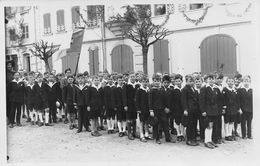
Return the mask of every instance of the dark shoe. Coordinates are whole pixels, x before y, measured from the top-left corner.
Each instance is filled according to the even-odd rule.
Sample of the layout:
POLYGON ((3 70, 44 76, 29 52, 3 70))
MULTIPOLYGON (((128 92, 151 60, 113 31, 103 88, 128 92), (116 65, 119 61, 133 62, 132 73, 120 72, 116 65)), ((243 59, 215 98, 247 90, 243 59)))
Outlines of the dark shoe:
POLYGON ((246 137, 242 137, 242 139, 248 139, 246 137))
POLYGON ((31 125, 34 125, 36 123, 33 121, 32 120, 31 125))
POLYGON ((91 129, 89 127, 85 130, 88 132, 91 132, 91 129))
POLYGON ((173 139, 167 139, 166 142, 172 143, 176 143, 177 142, 173 139))
POLYGON ((194 140, 194 145, 197 146, 201 145, 198 143, 200 142, 195 141, 194 140))
POLYGON ((181 136, 177 136, 177 141, 179 142, 183 141, 182 140, 181 136))
POLYGON ((153 140, 153 138, 149 136, 144 138, 147 140, 153 140))
POLYGON ((185 137, 184 136, 180 136, 183 142, 184 140, 185 142, 185 137))
POLYGON ((156 140, 156 141, 157 144, 161 144, 161 141, 160 140, 156 140))
POLYGON ((129 134, 128 137, 129 140, 134 140, 134 138, 132 134, 129 134))
POLYGON ((52 124, 48 123, 46 123, 45 126, 54 126, 52 124))
POLYGON ((98 137, 102 135, 102 134, 97 131, 95 133, 96 137, 98 137))
POLYGON ((62 122, 62 119, 60 117, 59 122, 62 122))
POLYGON ((64 124, 67 124, 68 123, 68 119, 65 119, 64 122, 64 124))
POLYGON ((78 133, 82 132, 83 131, 78 129, 77 132, 78 133))
POLYGON ((112 134, 110 129, 109 131, 108 129, 108 134, 112 134))
POLYGON ((70 125, 69 128, 71 130, 74 128, 73 125, 70 125))
POLYGON ((217 145, 213 142, 208 142, 215 147, 218 147, 218 145, 217 145))
POLYGON ((31 122, 31 119, 29 118, 27 118, 26 122, 31 122))
POLYGON ((9 128, 13 128, 14 126, 15 125, 11 124, 10 123, 9 128))
POLYGON ((206 145, 204 146, 210 149, 214 149, 215 147, 208 142, 203 144, 206 145))
POLYGON ((57 120, 53 120, 53 123, 57 123, 57 120))
POLYGON ((221 138, 220 140, 219 138, 216 142, 216 144, 222 144, 221 138))
POLYGON ((231 136, 233 142, 234 141, 238 141, 238 138, 235 136, 231 136))
POLYGON ((253 137, 251 135, 250 137, 246 137, 249 139, 253 139, 253 137))
POLYGON ((22 115, 22 118, 25 119, 28 117, 26 115, 22 115))
POLYGON ((135 138, 140 138, 135 134, 133 134, 134 139, 135 138))
POLYGON ((38 124, 39 127, 43 126, 43 124, 44 123, 40 122, 38 124))
POLYGON ((233 141, 232 137, 230 136, 226 137, 225 136, 225 140, 229 141, 233 141))
POLYGON ((122 132, 119 132, 119 137, 123 137, 124 136, 122 132))
POLYGON ((100 130, 105 130, 105 127, 104 126, 100 126, 100 130))
POLYGON ((147 140, 143 137, 139 139, 141 140, 139 141, 143 142, 147 142, 147 140))
POLYGON ((17 123, 17 126, 21 127, 22 126, 21 123, 17 123))
POLYGON ((123 136, 127 136, 128 135, 127 132, 122 132, 123 134, 123 136))

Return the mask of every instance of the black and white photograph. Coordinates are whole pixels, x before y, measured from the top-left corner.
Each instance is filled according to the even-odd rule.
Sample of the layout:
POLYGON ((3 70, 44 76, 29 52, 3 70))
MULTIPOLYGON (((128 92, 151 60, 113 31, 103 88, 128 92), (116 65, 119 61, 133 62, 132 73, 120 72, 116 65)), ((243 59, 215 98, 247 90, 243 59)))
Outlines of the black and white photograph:
POLYGON ((259 107, 259 86, 260 20, 260 4, 256 1, 184 1, 168 1, 150 0, 145 1, 129 0, 56 0, 50 1, 36 0, 0 1, 2 26, 1 30, 2 76, 1 119, 1 156, 3 165, 89 165, 214 165, 222 166, 241 165, 258 165, 257 140, 259 133, 258 117, 259 107))

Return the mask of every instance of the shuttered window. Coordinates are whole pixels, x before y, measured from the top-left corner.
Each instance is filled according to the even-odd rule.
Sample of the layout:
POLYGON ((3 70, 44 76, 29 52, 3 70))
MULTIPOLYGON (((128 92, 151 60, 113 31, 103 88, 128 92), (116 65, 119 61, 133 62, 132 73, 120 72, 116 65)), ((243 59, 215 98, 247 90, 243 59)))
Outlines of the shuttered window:
POLYGON ((47 13, 43 15, 44 25, 44 34, 48 34, 51 33, 51 24, 50 13, 47 13))
POLYGON ((60 32, 65 31, 64 15, 64 10, 59 10, 56 12, 57 18, 57 32, 60 32))
POLYGON ((74 6, 74 8, 73 6, 71 10, 72 16, 72 28, 75 29, 75 27, 80 27, 80 17, 78 13, 76 12, 80 10, 79 6, 74 6))

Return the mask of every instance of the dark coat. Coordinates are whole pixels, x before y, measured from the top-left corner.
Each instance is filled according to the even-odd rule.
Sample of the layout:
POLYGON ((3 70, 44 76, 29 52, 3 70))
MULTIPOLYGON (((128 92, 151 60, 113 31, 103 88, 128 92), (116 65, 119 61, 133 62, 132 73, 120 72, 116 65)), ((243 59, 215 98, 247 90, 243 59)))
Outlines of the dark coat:
POLYGON ((67 84, 67 85, 63 87, 62 94, 62 98, 63 102, 69 105, 73 105, 73 99, 74 85, 67 84))
POLYGON ((152 110, 164 110, 166 107, 166 103, 167 103, 165 95, 165 90, 162 88, 153 88, 150 90, 149 97, 149 109, 152 110))
POLYGON ((182 98, 181 96, 183 110, 187 110, 189 115, 190 113, 195 114, 196 114, 200 113, 199 104, 199 95, 197 91, 196 90, 192 90, 191 86, 187 86, 187 84, 182 90, 182 98))
POLYGON ((128 111, 136 112, 135 104, 135 100, 136 90, 137 87, 133 87, 133 86, 129 84, 125 84, 123 87, 123 102, 124 106, 127 106, 128 107, 128 111))
POLYGON ((174 113, 179 116, 183 115, 183 111, 184 111, 182 107, 181 97, 182 95, 181 90, 177 89, 173 89, 171 93, 171 99, 172 107, 171 105, 172 109, 173 113, 174 113))
POLYGON ((137 90, 136 97, 136 107, 137 111, 141 111, 141 113, 149 112, 149 91, 145 91, 144 89, 140 88, 137 90))
POLYGON ((46 83, 42 82, 41 88, 37 82, 36 82, 34 86, 36 91, 36 103, 44 103, 44 105, 47 105, 48 101, 48 85, 46 83))
POLYGON ((241 108, 242 112, 253 112, 253 90, 250 88, 248 91, 244 88, 239 88, 238 91, 239 108, 241 108))
POLYGON ((89 105, 89 102, 87 98, 89 88, 86 84, 82 90, 81 90, 78 85, 75 85, 73 89, 74 90, 73 93, 73 103, 77 105, 78 106, 82 106, 89 105))
POLYGON ((7 85, 7 94, 9 98, 10 103, 11 102, 15 102, 24 103, 25 91, 25 86, 24 82, 18 82, 18 83, 13 81, 11 82, 7 85))
POLYGON ((237 91, 235 90, 230 91, 229 89, 225 87, 222 92, 224 101, 224 106, 226 106, 226 114, 229 115, 236 115, 238 112, 239 105, 238 104, 238 100, 237 91))
POLYGON ((206 87, 201 88, 199 97, 200 107, 201 113, 206 112, 208 116, 217 116, 218 114, 218 94, 221 92, 216 88, 212 87, 212 89, 210 86, 206 87))
POLYGON ((123 100, 123 87, 116 87, 115 90, 115 107, 119 110, 123 110, 124 105, 123 100))
POLYGON ((105 86, 103 90, 104 92, 104 100, 105 108, 106 110, 115 108, 115 88, 117 87, 113 86, 112 87, 108 86, 105 86))
POLYGON ((51 102, 56 101, 60 101, 61 103, 62 99, 62 95, 61 92, 60 85, 57 81, 51 88, 47 83, 48 89, 48 101, 51 102))
POLYGON ((99 88, 97 91, 97 89, 93 87, 89 87, 89 89, 87 95, 87 100, 88 102, 87 106, 90 106, 92 110, 98 110, 102 109, 102 108, 104 105, 104 101, 103 96, 104 94, 102 88, 99 88))
POLYGON ((37 96, 38 98, 37 93, 35 85, 35 83, 32 87, 28 86, 26 86, 25 94, 26 98, 28 104, 33 104, 37 103, 37 96))

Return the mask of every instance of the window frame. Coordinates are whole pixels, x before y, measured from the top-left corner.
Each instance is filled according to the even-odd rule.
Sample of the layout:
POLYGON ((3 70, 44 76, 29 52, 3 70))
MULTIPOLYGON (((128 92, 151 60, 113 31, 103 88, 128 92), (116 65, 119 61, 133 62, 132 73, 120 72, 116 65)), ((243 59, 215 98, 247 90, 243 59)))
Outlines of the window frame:
POLYGON ((46 13, 43 15, 44 29, 44 34, 51 34, 52 33, 51 30, 51 13, 46 13))

